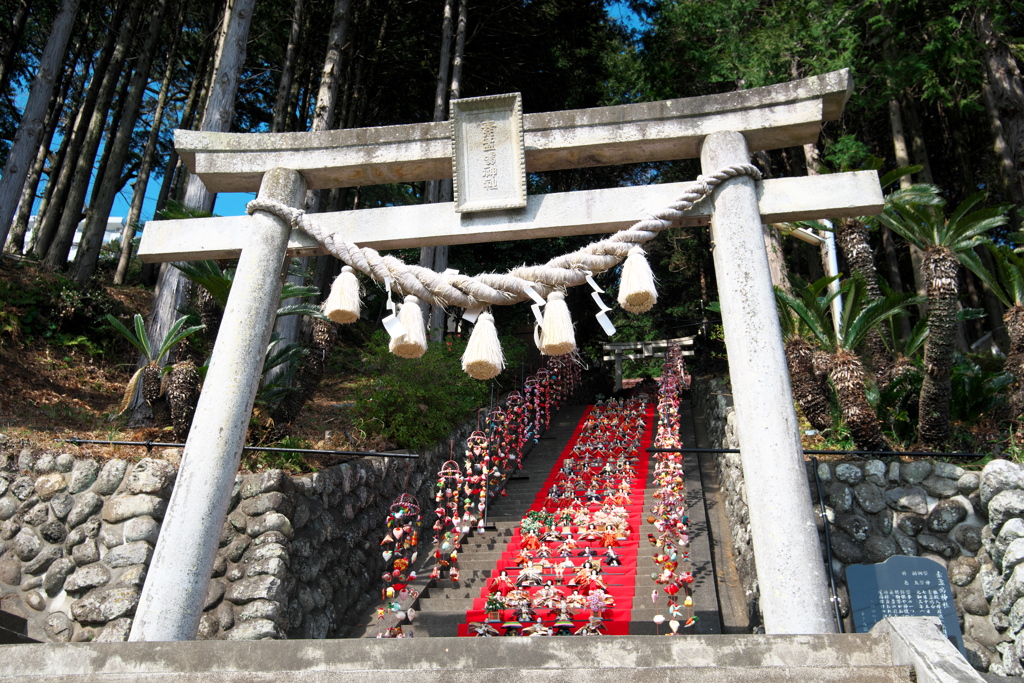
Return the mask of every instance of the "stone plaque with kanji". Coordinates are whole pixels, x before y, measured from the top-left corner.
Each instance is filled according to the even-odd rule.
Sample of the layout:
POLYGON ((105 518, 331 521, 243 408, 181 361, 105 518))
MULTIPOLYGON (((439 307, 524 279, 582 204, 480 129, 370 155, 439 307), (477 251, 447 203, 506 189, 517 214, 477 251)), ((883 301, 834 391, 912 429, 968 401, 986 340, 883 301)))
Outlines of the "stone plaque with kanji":
POLYGON ((451 113, 453 136, 453 171, 455 212, 471 212, 524 208, 527 203, 522 107, 519 93, 452 100, 451 113))
POLYGON ((893 556, 881 564, 865 565, 849 565, 846 574, 854 623, 857 632, 867 632, 879 621, 888 617, 917 616, 934 616, 940 619, 944 633, 963 654, 964 645, 946 570, 934 560, 918 557, 893 556))

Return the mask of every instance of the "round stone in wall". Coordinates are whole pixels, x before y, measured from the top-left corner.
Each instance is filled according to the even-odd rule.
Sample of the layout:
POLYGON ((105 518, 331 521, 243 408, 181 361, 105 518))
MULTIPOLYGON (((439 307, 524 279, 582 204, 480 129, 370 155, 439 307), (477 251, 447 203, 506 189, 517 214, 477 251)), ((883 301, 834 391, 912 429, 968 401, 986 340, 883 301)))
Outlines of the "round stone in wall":
POLYGON ((870 563, 880 563, 893 556, 899 554, 899 548, 894 540, 890 537, 883 536, 878 533, 869 537, 864 544, 864 559, 870 563))
POLYGON ((929 495, 938 498, 947 498, 958 494, 957 482, 955 480, 936 475, 931 475, 923 480, 921 485, 929 495))
POLYGON ((845 532, 853 541, 862 542, 866 540, 871 530, 870 522, 863 516, 855 514, 844 514, 837 517, 837 526, 845 532))
POLYGON ((979 488, 981 477, 979 473, 975 472, 965 472, 957 481, 957 485, 958 489, 963 496, 968 496, 979 488))
POLYGON ((966 519, 968 511, 959 501, 946 499, 938 502, 926 518, 926 526, 932 531, 942 533, 947 533, 960 523, 966 519))
POLYGON ((980 492, 982 504, 987 506, 996 495, 1008 489, 1024 489, 1024 469, 1012 462, 1002 459, 998 459, 990 462, 986 465, 981 474, 980 492))
POLYGON ((860 506, 865 512, 872 513, 877 513, 886 508, 886 503, 881 490, 876 484, 865 481, 856 485, 853 491, 857 501, 860 506))
POLYGON ((954 539, 969 552, 976 553, 982 548, 981 528, 975 525, 967 524, 963 524, 956 529, 954 533, 954 539))
POLYGON ((901 531, 910 536, 915 536, 925 529, 926 522, 924 517, 916 514, 908 514, 899 515, 897 526, 901 531))
POLYGON ((951 583, 957 586, 965 586, 971 583, 977 575, 980 569, 980 564, 977 559, 969 557, 962 556, 951 561, 947 569, 951 583))
POLYGON ((840 463, 835 469, 837 479, 850 485, 854 485, 860 482, 863 478, 864 474, 860 467, 850 463, 840 463))
POLYGON ((845 484, 838 482, 833 482, 827 486, 827 495, 830 506, 837 512, 848 512, 852 506, 853 496, 850 487, 845 484))
POLYGON ((909 463, 902 463, 900 470, 902 480, 906 483, 912 486, 918 485, 932 473, 932 463, 926 460, 916 460, 909 463))
POLYGON ((70 642, 73 631, 73 624, 70 618, 63 612, 58 611, 50 614, 46 619, 44 626, 44 631, 50 640, 56 642, 70 642))
POLYGON ((837 532, 831 535, 831 545, 835 557, 846 564, 855 564, 860 563, 863 559, 863 552, 860 546, 842 532, 837 532))
POLYGON ((998 530, 1008 519, 1021 518, 1024 513, 1024 490, 1016 489, 1007 489, 994 496, 990 502, 988 508, 990 524, 994 530, 998 530))
POLYGON ((928 504, 926 492, 921 488, 917 486, 910 486, 908 487, 899 487, 887 490, 884 495, 886 501, 889 506, 896 511, 913 512, 922 515, 927 514, 928 510, 928 504))

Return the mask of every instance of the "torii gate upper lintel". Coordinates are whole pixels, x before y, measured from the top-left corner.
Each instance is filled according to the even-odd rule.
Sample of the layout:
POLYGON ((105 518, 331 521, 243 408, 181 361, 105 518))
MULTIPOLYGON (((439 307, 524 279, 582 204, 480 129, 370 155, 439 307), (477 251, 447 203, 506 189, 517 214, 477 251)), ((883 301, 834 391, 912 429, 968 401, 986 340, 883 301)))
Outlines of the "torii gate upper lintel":
MULTIPOLYGON (((695 212, 711 218, 715 263, 732 380, 766 633, 823 633, 835 630, 813 516, 761 227, 766 216, 818 217, 880 213, 882 202, 877 176, 870 172, 758 182, 747 176, 734 177, 717 188, 709 205, 695 212)), ((245 437, 287 254, 320 251, 279 216, 256 210, 252 217, 153 222, 144 231, 139 255, 150 262, 239 256, 239 265, 177 480, 132 627, 131 640, 183 640, 195 638, 220 533, 245 437)), ((701 156, 703 173, 750 162, 750 151, 813 143, 823 121, 838 118, 852 86, 846 70, 774 86, 707 97, 524 116, 525 166, 530 171, 701 156)), ((243 134, 176 132, 177 151, 212 192, 260 190, 260 198, 299 208, 306 189, 436 179, 452 176, 451 139, 446 122, 319 133, 243 134)), ((375 246, 452 244, 614 231, 631 224, 657 191, 654 187, 531 197, 519 212, 456 216, 451 204, 400 207, 410 217, 375 246)), ((374 241, 369 227, 393 219, 392 208, 315 215, 348 240, 364 246, 374 241)))
MULTIPOLYGON (((823 122, 838 119, 854 85, 848 69, 771 86, 707 96, 586 109, 527 114, 523 118, 527 173, 582 167, 699 158, 702 140, 711 132, 729 130, 744 133, 750 151, 778 149, 816 142, 823 122)), ((175 148, 190 171, 197 174, 211 192, 257 192, 263 173, 274 167, 290 168, 302 173, 311 190, 452 178, 450 122, 436 122, 308 133, 221 133, 175 130, 175 148)))

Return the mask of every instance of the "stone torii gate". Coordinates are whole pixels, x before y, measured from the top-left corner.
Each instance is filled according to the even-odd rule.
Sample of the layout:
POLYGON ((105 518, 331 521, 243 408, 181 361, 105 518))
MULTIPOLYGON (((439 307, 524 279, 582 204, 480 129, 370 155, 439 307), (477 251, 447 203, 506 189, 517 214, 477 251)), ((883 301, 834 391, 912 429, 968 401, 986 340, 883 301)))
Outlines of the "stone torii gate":
MULTIPOLYGON (((710 222, 765 624, 767 633, 826 633, 835 631, 761 227, 764 222, 880 213, 883 201, 876 174, 868 172, 762 181, 742 176, 726 181, 684 219, 691 225, 710 222)), ((288 256, 323 253, 318 244, 277 215, 257 210, 251 216, 151 222, 143 234, 140 255, 147 262, 239 257, 238 267, 175 486, 133 624, 130 641, 186 640, 195 638, 259 379, 288 256)), ((846 70, 774 86, 696 98, 522 116, 525 172, 700 157, 704 173, 749 161, 751 152, 815 142, 822 122, 838 118, 853 86, 846 70)), ((306 190, 452 178, 452 124, 445 122, 313 133, 233 134, 176 131, 176 149, 211 192, 259 190, 259 197, 301 208, 306 190)), ((640 219, 643 209, 668 204, 681 186, 659 185, 524 197, 525 208, 463 214, 453 203, 398 207, 310 215, 306 218, 340 239, 380 249, 459 244, 617 231, 640 219)))

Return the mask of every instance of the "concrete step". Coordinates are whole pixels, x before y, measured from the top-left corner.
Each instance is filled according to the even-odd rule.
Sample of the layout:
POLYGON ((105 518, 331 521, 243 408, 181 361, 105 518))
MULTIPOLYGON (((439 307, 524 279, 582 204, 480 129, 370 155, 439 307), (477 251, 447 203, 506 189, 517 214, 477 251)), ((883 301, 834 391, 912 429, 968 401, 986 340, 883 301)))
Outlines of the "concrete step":
POLYGON ((599 683, 700 683, 800 681, 814 683, 910 683, 910 666, 894 666, 888 638, 877 634, 778 636, 696 636, 684 637, 610 636, 595 638, 440 638, 420 639, 427 631, 443 627, 446 615, 436 615, 415 625, 416 638, 400 640, 355 639, 290 642, 191 641, 171 643, 56 643, 5 647, 0 662, 0 678, 13 682, 44 681, 107 683, 123 682, 130 677, 180 683, 202 679, 206 683, 350 681, 372 683, 408 682, 411 674, 417 681, 475 683, 484 680, 531 681, 595 681, 599 683))

